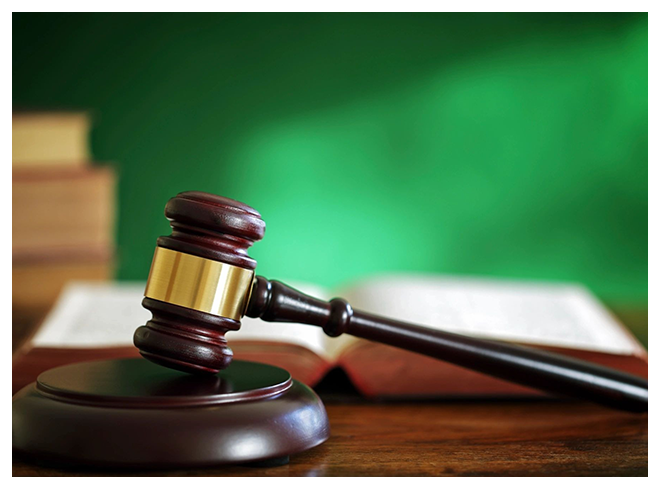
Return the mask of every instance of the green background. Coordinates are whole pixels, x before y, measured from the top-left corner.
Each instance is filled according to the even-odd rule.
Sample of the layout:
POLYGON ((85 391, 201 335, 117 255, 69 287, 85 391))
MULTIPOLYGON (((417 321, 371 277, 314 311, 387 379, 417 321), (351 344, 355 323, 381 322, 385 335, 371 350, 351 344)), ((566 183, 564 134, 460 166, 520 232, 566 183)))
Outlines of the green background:
POLYGON ((146 280, 157 236, 168 233, 162 206, 176 192, 193 189, 222 194, 248 203, 261 212, 268 225, 265 240, 252 249, 261 273, 272 278, 298 279, 331 286, 379 273, 406 271, 582 282, 611 304, 647 304, 648 235, 648 27, 646 14, 13 14, 13 107, 90 109, 96 118, 91 143, 96 161, 114 163, 119 170, 118 279, 146 280))

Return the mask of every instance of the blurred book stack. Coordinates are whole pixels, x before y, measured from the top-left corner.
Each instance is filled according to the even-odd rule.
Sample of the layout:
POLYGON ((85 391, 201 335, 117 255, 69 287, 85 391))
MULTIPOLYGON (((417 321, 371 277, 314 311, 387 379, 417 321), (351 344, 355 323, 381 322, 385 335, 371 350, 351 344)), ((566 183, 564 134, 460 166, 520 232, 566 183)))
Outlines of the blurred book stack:
POLYGON ((13 114, 12 149, 13 180, 12 185, 13 320, 14 328, 24 328, 39 321, 54 303, 65 284, 71 280, 106 280, 112 277, 114 246, 115 178, 113 168, 92 166, 89 148, 90 117, 85 113, 63 112, 26 112, 13 114))

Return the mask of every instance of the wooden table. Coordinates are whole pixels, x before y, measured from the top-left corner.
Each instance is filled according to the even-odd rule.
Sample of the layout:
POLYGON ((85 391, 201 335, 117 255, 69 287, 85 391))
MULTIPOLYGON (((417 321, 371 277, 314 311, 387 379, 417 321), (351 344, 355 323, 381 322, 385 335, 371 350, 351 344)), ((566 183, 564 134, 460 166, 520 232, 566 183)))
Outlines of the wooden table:
POLYGON ((331 438, 324 444, 307 452, 292 457, 289 465, 274 468, 220 467, 215 469, 147 472, 76 471, 42 467, 14 458, 13 476, 86 476, 109 475, 208 476, 581 476, 647 476, 647 416, 622 413, 582 403, 551 401, 475 402, 438 402, 367 404, 328 403, 327 408, 332 428, 331 438))
MULTIPOLYGON (((133 472, 74 470, 42 467, 14 456, 13 476, 86 476, 109 475, 198 476, 575 476, 648 476, 647 415, 622 413, 586 403, 543 400, 529 401, 458 401, 368 403, 348 395, 345 402, 325 401, 332 428, 331 438, 319 447, 292 457, 289 465, 274 468, 226 467, 200 470, 133 472)), ((37 374, 54 365, 99 358, 99 354, 78 355, 74 360, 68 352, 32 355, 33 350, 13 372, 14 392, 35 379, 37 374)))

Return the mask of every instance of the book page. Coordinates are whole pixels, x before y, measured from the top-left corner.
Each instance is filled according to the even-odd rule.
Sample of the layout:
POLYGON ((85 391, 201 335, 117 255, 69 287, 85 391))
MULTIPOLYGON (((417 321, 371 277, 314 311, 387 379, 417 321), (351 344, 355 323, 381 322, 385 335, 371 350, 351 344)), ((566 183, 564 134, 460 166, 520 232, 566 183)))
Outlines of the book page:
MULTIPOLYGON (((151 313, 141 306, 146 283, 134 282, 72 282, 65 289, 32 341, 34 347, 87 348, 126 346, 132 345, 134 330, 151 319, 151 313)), ((243 318, 240 330, 226 333, 229 344, 233 341, 247 341, 254 340, 284 342, 305 347, 327 359, 328 355, 325 347, 326 337, 321 328, 313 326, 289 323, 269 323, 257 319, 243 318)), ((296 283, 293 286, 306 293, 322 298, 328 298, 328 293, 321 288, 310 284, 296 283)))
POLYGON ((371 313, 440 330, 480 337, 526 343, 605 352, 626 355, 634 353, 639 347, 589 291, 578 285, 540 283, 491 279, 402 275, 368 280, 346 290, 344 294, 354 307, 371 313))
POLYGON ((55 305, 46 318, 32 341, 34 347, 107 347, 132 345, 133 333, 140 325, 144 325, 151 317, 151 313, 141 306, 145 287, 145 283, 133 282, 126 282, 119 284, 100 282, 71 282, 63 291, 55 305))

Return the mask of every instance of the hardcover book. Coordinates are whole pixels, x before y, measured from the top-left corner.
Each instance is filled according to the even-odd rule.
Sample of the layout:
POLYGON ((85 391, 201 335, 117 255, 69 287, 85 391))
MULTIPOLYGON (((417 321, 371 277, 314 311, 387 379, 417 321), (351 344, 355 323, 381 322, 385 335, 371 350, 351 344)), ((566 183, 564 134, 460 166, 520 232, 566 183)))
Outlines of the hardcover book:
MULTIPOLYGON (((597 300, 589 291, 579 285, 538 283, 434 276, 399 275, 374 278, 331 292, 315 285, 290 283, 301 291, 323 299, 339 296, 348 300, 354 308, 431 328, 528 345, 591 361, 647 377, 648 363, 645 349, 597 300)), ((543 393, 415 353, 345 335, 335 338, 327 337, 321 329, 313 326, 287 323, 271 323, 243 317, 241 330, 225 335, 236 358, 272 364, 287 369, 293 377, 311 386, 318 384, 332 368, 341 368, 361 394, 370 398, 534 396, 543 393)), ((40 354, 52 360, 45 368, 80 360, 139 355, 131 344, 134 330, 151 318, 150 313, 141 307, 145 284, 115 283, 74 283, 67 288, 33 339, 28 343, 13 369, 21 368, 21 356, 35 357, 40 354)))

